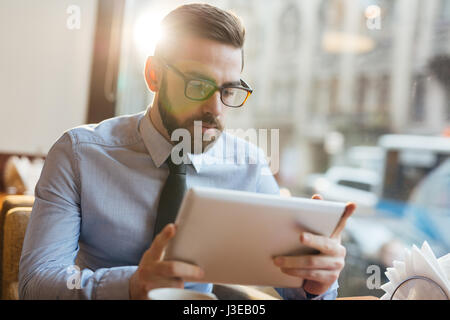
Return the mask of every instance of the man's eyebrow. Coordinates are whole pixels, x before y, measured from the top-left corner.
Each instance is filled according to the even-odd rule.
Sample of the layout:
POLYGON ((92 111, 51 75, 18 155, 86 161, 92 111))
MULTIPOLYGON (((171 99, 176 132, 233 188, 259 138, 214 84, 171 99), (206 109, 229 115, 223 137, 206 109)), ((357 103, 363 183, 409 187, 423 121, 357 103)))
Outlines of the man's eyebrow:
POLYGON ((204 74, 194 71, 188 71, 185 73, 194 77, 210 81, 216 84, 217 84, 215 80, 212 78, 204 74))
MULTIPOLYGON (((216 84, 217 86, 217 82, 212 78, 204 74, 200 73, 196 71, 188 71, 185 73, 194 77, 210 81, 216 84)), ((239 80, 237 81, 232 81, 224 83, 223 86, 237 86, 241 85, 241 81, 239 80)))
POLYGON ((238 81, 233 81, 224 83, 223 86, 239 86, 241 85, 241 81, 240 80, 238 81))

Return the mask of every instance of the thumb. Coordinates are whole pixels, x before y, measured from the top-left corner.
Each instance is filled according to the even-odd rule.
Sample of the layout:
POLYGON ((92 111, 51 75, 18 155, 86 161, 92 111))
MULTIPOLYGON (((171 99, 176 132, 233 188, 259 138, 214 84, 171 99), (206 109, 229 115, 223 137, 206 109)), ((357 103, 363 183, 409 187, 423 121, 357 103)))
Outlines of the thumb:
POLYGON ((346 206, 343 214, 331 237, 332 238, 339 238, 346 225, 346 222, 351 215, 352 215, 356 208, 356 204, 351 202, 348 202, 346 206))
POLYGON ((176 230, 175 224, 171 223, 167 225, 166 225, 162 231, 156 236, 149 250, 148 251, 148 259, 150 259, 154 261, 162 259, 164 251, 168 244, 171 239, 175 236, 176 230))

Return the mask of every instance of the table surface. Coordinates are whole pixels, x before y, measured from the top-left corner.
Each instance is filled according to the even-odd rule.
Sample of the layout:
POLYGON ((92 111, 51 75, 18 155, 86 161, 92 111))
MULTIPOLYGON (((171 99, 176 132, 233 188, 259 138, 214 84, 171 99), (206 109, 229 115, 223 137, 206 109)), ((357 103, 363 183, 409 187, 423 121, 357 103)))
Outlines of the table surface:
POLYGON ((379 298, 374 296, 356 296, 354 297, 346 297, 338 298, 335 300, 379 300, 379 298))

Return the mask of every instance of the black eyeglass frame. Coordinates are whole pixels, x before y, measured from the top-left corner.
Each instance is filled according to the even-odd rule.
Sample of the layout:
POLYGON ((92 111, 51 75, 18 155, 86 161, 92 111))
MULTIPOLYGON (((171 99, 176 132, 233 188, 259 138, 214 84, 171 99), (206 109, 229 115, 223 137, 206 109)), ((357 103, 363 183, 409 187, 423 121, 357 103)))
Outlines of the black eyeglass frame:
POLYGON ((249 96, 253 93, 253 89, 242 79, 240 79, 241 86, 237 85, 231 85, 217 86, 214 82, 207 79, 199 78, 194 76, 190 76, 185 74, 172 65, 168 63, 161 59, 160 59, 163 63, 164 66, 172 70, 183 78, 185 85, 184 93, 186 98, 195 101, 204 101, 210 98, 216 91, 220 90, 220 96, 222 103, 227 106, 233 108, 238 108, 243 106, 247 100, 249 96), (211 85, 216 90, 212 90, 206 97, 199 99, 193 98, 188 96, 187 93, 188 83, 193 80, 205 82, 211 85), (247 91, 247 95, 242 104, 237 106, 233 106, 229 105, 223 101, 223 89, 234 88, 241 89, 247 91))

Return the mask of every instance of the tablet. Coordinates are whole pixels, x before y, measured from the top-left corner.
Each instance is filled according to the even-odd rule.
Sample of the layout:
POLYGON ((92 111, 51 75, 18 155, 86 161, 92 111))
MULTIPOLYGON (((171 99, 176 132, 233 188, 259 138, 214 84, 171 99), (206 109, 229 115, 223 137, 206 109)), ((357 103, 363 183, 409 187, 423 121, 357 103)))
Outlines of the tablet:
POLYGON ((175 237, 171 240, 166 250, 164 259, 184 261, 201 266, 206 273, 201 282, 282 287, 302 287, 303 279, 285 274, 273 262, 273 256, 309 254, 314 250, 301 245, 299 238, 301 230, 327 236, 331 236, 345 210, 345 203, 264 194, 212 188, 192 188, 185 195, 176 218, 177 230, 175 237))

